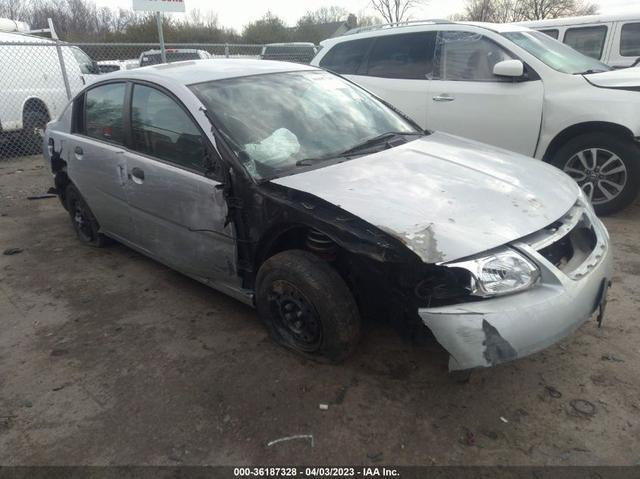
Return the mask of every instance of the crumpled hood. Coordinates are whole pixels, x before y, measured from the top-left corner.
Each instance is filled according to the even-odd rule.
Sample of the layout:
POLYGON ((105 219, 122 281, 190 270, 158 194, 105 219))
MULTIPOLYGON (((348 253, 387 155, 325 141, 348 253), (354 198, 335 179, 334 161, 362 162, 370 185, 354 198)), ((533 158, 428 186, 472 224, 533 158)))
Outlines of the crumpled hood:
POLYGON ((600 73, 585 75, 585 79, 592 84, 597 86, 606 88, 633 89, 640 89, 640 67, 631 67, 633 68, 618 69, 600 73))
POLYGON ((436 133, 397 147, 344 162, 273 180, 277 184, 312 194, 357 216, 403 242, 426 263, 437 263, 455 260, 491 249, 532 233, 552 223, 569 210, 577 200, 579 189, 573 180, 556 168, 521 155, 473 141, 442 133, 436 133))

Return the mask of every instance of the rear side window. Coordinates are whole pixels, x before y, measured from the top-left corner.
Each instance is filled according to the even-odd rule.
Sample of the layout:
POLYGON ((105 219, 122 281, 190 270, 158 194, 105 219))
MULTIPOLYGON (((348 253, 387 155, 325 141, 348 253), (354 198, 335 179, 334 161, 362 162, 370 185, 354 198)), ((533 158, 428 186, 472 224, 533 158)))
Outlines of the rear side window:
POLYGON ((557 40, 559 36, 559 30, 557 29, 548 29, 546 30, 539 30, 543 33, 557 40))
POLYGON ((142 85, 135 85, 133 90, 132 107, 132 124, 133 148, 137 151, 180 166, 199 171, 204 170, 205 142, 200 131, 193 120, 177 102, 167 95, 156 89, 142 85))
POLYGON ((493 75, 493 67, 500 61, 515 59, 509 53, 496 43, 480 34, 461 31, 445 31, 438 34, 436 53, 434 61, 434 79, 452 81, 491 81, 496 82, 508 80, 493 75))
POLYGON ((564 43, 570 46, 581 53, 585 55, 596 59, 600 59, 602 54, 607 33, 607 26, 606 25, 595 26, 575 28, 571 28, 566 31, 564 38, 564 43))
POLYGON ((628 23, 623 25, 621 30, 620 51, 620 55, 625 56, 640 57, 640 23, 628 23))
POLYGON ((369 56, 367 75, 379 77, 405 79, 425 79, 433 72, 433 61, 435 45, 436 32, 422 32, 416 33, 399 35, 381 36, 376 40, 369 56))
POLYGON ((362 39, 358 40, 343 42, 336 45, 320 60, 320 66, 329 70, 342 74, 355 74, 360 66, 373 40, 371 39, 362 39))
POLYGON ((114 83, 100 86, 87 91, 84 102, 85 106, 84 116, 85 122, 85 126, 84 130, 86 135, 96 139, 118 144, 124 144, 124 103, 126 88, 125 83, 114 83))

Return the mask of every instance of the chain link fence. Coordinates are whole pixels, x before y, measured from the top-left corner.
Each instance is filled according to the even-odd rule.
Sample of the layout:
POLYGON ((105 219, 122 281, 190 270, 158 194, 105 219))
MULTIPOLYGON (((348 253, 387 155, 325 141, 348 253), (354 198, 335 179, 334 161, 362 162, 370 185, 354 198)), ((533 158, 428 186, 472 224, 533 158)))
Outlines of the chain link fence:
MULTIPOLYGON (((98 80, 103 75, 116 71, 127 70, 163 63, 159 43, 131 43, 127 44, 85 43, 73 44, 28 36, 14 40, 19 36, 0 33, 0 143, 0 160, 40 153, 42 149, 42 136, 47 122, 61 114, 71 98, 86 85, 98 80), (10 36, 12 41, 2 41, 10 36)), ((252 59, 263 59, 309 63, 317 51, 313 44, 299 44, 259 45, 183 43, 165 45, 165 57, 167 62, 209 58, 252 59)))

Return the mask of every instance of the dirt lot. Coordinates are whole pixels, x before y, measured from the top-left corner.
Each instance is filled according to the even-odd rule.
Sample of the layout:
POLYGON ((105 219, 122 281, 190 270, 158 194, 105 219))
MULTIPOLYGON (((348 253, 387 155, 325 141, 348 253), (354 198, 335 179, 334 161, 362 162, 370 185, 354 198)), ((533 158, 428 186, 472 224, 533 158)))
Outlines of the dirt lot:
POLYGON ((616 268, 608 314, 601 330, 590 320, 574 335, 541 354, 493 369, 477 371, 465 385, 451 381, 446 372, 446 356, 436 344, 411 345, 384 325, 374 325, 355 356, 342 366, 319 365, 299 358, 273 344, 252 310, 118 244, 101 250, 81 246, 75 239, 68 217, 55 198, 30 201, 25 197, 46 192, 50 180, 38 157, 0 162, 0 251, 13 247, 25 250, 16 255, 0 255, 0 464, 247 464, 251 463, 304 464, 640 464, 640 328, 637 321, 640 301, 640 205, 606 221, 615 244, 616 268), (595 409, 592 415, 578 413, 571 404, 579 399, 589 401, 595 409), (269 441, 296 434, 313 435, 313 441, 302 439, 266 446, 269 441))

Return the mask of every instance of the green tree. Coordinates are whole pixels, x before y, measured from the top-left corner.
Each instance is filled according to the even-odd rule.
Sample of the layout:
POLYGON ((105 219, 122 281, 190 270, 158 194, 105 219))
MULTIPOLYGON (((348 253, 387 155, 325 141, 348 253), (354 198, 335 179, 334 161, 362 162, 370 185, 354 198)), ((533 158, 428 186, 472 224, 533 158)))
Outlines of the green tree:
POLYGON ((242 35, 242 39, 245 43, 256 44, 286 42, 290 40, 290 34, 283 20, 269 11, 262 18, 246 25, 243 30, 242 35))

